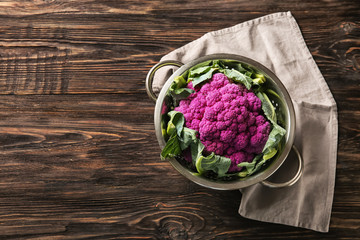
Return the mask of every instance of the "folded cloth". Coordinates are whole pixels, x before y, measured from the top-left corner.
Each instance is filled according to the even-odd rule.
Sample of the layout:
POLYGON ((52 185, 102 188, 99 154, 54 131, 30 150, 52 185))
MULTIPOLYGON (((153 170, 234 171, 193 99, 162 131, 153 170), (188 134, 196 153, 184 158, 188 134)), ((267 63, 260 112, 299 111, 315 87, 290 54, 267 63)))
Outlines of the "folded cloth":
MULTIPOLYGON (((164 56, 161 60, 176 60, 185 63, 202 56, 215 53, 229 53, 241 55, 255 60, 263 64, 275 73, 287 88, 294 105, 296 118, 295 145, 303 157, 304 165, 304 173, 298 182, 290 187, 272 189, 259 183, 241 190, 242 196, 239 212, 245 218, 306 228, 322 232, 328 232, 334 191, 338 132, 337 109, 336 104, 326 83, 311 54, 308 49, 297 24, 290 12, 281 12, 268 15, 224 29, 208 33, 196 40, 164 56)), ((154 89, 160 89, 167 78, 159 74, 154 80, 154 89)), ((281 179, 288 175, 288 167, 278 169, 273 178, 281 179)), ((290 155, 286 161, 290 165, 298 162, 290 155)))

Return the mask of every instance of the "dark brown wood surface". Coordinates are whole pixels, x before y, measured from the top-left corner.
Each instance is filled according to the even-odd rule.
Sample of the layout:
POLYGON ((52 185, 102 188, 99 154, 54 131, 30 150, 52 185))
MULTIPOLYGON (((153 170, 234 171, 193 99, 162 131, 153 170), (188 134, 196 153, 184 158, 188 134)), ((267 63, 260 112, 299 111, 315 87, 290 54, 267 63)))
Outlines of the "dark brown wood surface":
POLYGON ((149 1, 97 1, 93 0, 69 1, 9 1, 0 1, 0 239, 267 239, 360 239, 360 69, 360 5, 358 1, 329 0, 325 1, 296 0, 290 1, 149 1), (159 161, 160 150, 155 137, 153 121, 154 104, 147 96, 144 84, 146 73, 162 56, 210 31, 216 30, 271 13, 290 10, 297 20, 309 49, 325 78, 338 105, 339 123, 339 137, 335 192, 329 233, 324 234, 304 229, 249 220, 237 214, 241 196, 240 191, 219 191, 203 188, 185 179, 166 162, 159 161))

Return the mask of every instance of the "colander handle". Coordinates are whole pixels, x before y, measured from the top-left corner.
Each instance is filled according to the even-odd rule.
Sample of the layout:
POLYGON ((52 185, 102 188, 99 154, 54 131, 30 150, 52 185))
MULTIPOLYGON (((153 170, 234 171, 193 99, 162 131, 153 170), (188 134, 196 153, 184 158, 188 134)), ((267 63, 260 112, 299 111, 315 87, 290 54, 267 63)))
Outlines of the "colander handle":
POLYGON ((278 188, 291 186, 297 182, 299 180, 303 173, 304 163, 303 164, 303 159, 297 148, 293 144, 292 148, 297 156, 299 163, 298 169, 294 177, 288 181, 283 183, 275 183, 265 180, 261 182, 264 185, 270 188, 278 188))
POLYGON ((145 84, 147 93, 150 98, 155 102, 156 102, 157 98, 156 94, 154 92, 152 87, 154 75, 157 70, 165 66, 175 66, 180 67, 185 64, 182 63, 182 62, 170 60, 165 60, 167 61, 162 61, 153 66, 149 71, 146 77, 146 81, 145 84))

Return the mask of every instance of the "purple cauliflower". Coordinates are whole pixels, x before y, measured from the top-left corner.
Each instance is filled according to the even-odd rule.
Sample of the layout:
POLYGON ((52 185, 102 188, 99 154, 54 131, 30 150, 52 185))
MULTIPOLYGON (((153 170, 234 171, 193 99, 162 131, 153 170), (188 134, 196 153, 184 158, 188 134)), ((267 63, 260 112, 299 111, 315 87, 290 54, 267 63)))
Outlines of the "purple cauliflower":
POLYGON ((187 87, 196 90, 188 98, 180 101, 179 106, 173 110, 182 112, 185 118, 185 126, 199 132, 199 138, 205 147, 205 153, 213 153, 230 158, 232 162, 228 172, 237 172, 242 169, 236 166, 242 162, 251 162, 256 154, 260 154, 269 136, 271 125, 261 113, 261 101, 251 90, 247 90, 243 85, 231 83, 227 77, 221 73, 216 73, 209 82, 204 84, 201 88, 194 89, 190 81, 187 87))

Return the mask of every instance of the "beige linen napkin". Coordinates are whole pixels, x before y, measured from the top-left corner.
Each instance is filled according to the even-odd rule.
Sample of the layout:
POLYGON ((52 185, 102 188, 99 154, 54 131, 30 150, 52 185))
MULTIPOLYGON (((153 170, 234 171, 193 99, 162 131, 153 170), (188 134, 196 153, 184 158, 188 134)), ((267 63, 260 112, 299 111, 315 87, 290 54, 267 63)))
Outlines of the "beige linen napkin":
MULTIPOLYGON (((303 156, 304 164, 303 176, 296 184, 290 187, 275 189, 257 184, 241 190, 242 196, 239 213, 244 217, 261 221, 283 224, 311 229, 317 231, 328 232, 334 191, 338 132, 337 109, 336 104, 328 87, 313 58, 307 47, 297 24, 290 12, 279 12, 249 21, 224 29, 208 33, 196 40, 164 56, 161 60, 177 60, 185 63, 202 56, 215 53, 229 53, 242 55, 255 60, 266 66, 278 76, 289 92, 294 104, 296 117, 296 126, 295 145, 303 156)), ((274 180, 288 177, 291 166, 283 166, 279 170, 272 179, 274 180)), ((154 89, 161 89, 167 77, 157 75, 154 80, 154 89)), ((297 164, 296 158, 290 156, 286 161, 288 165, 297 164)))

